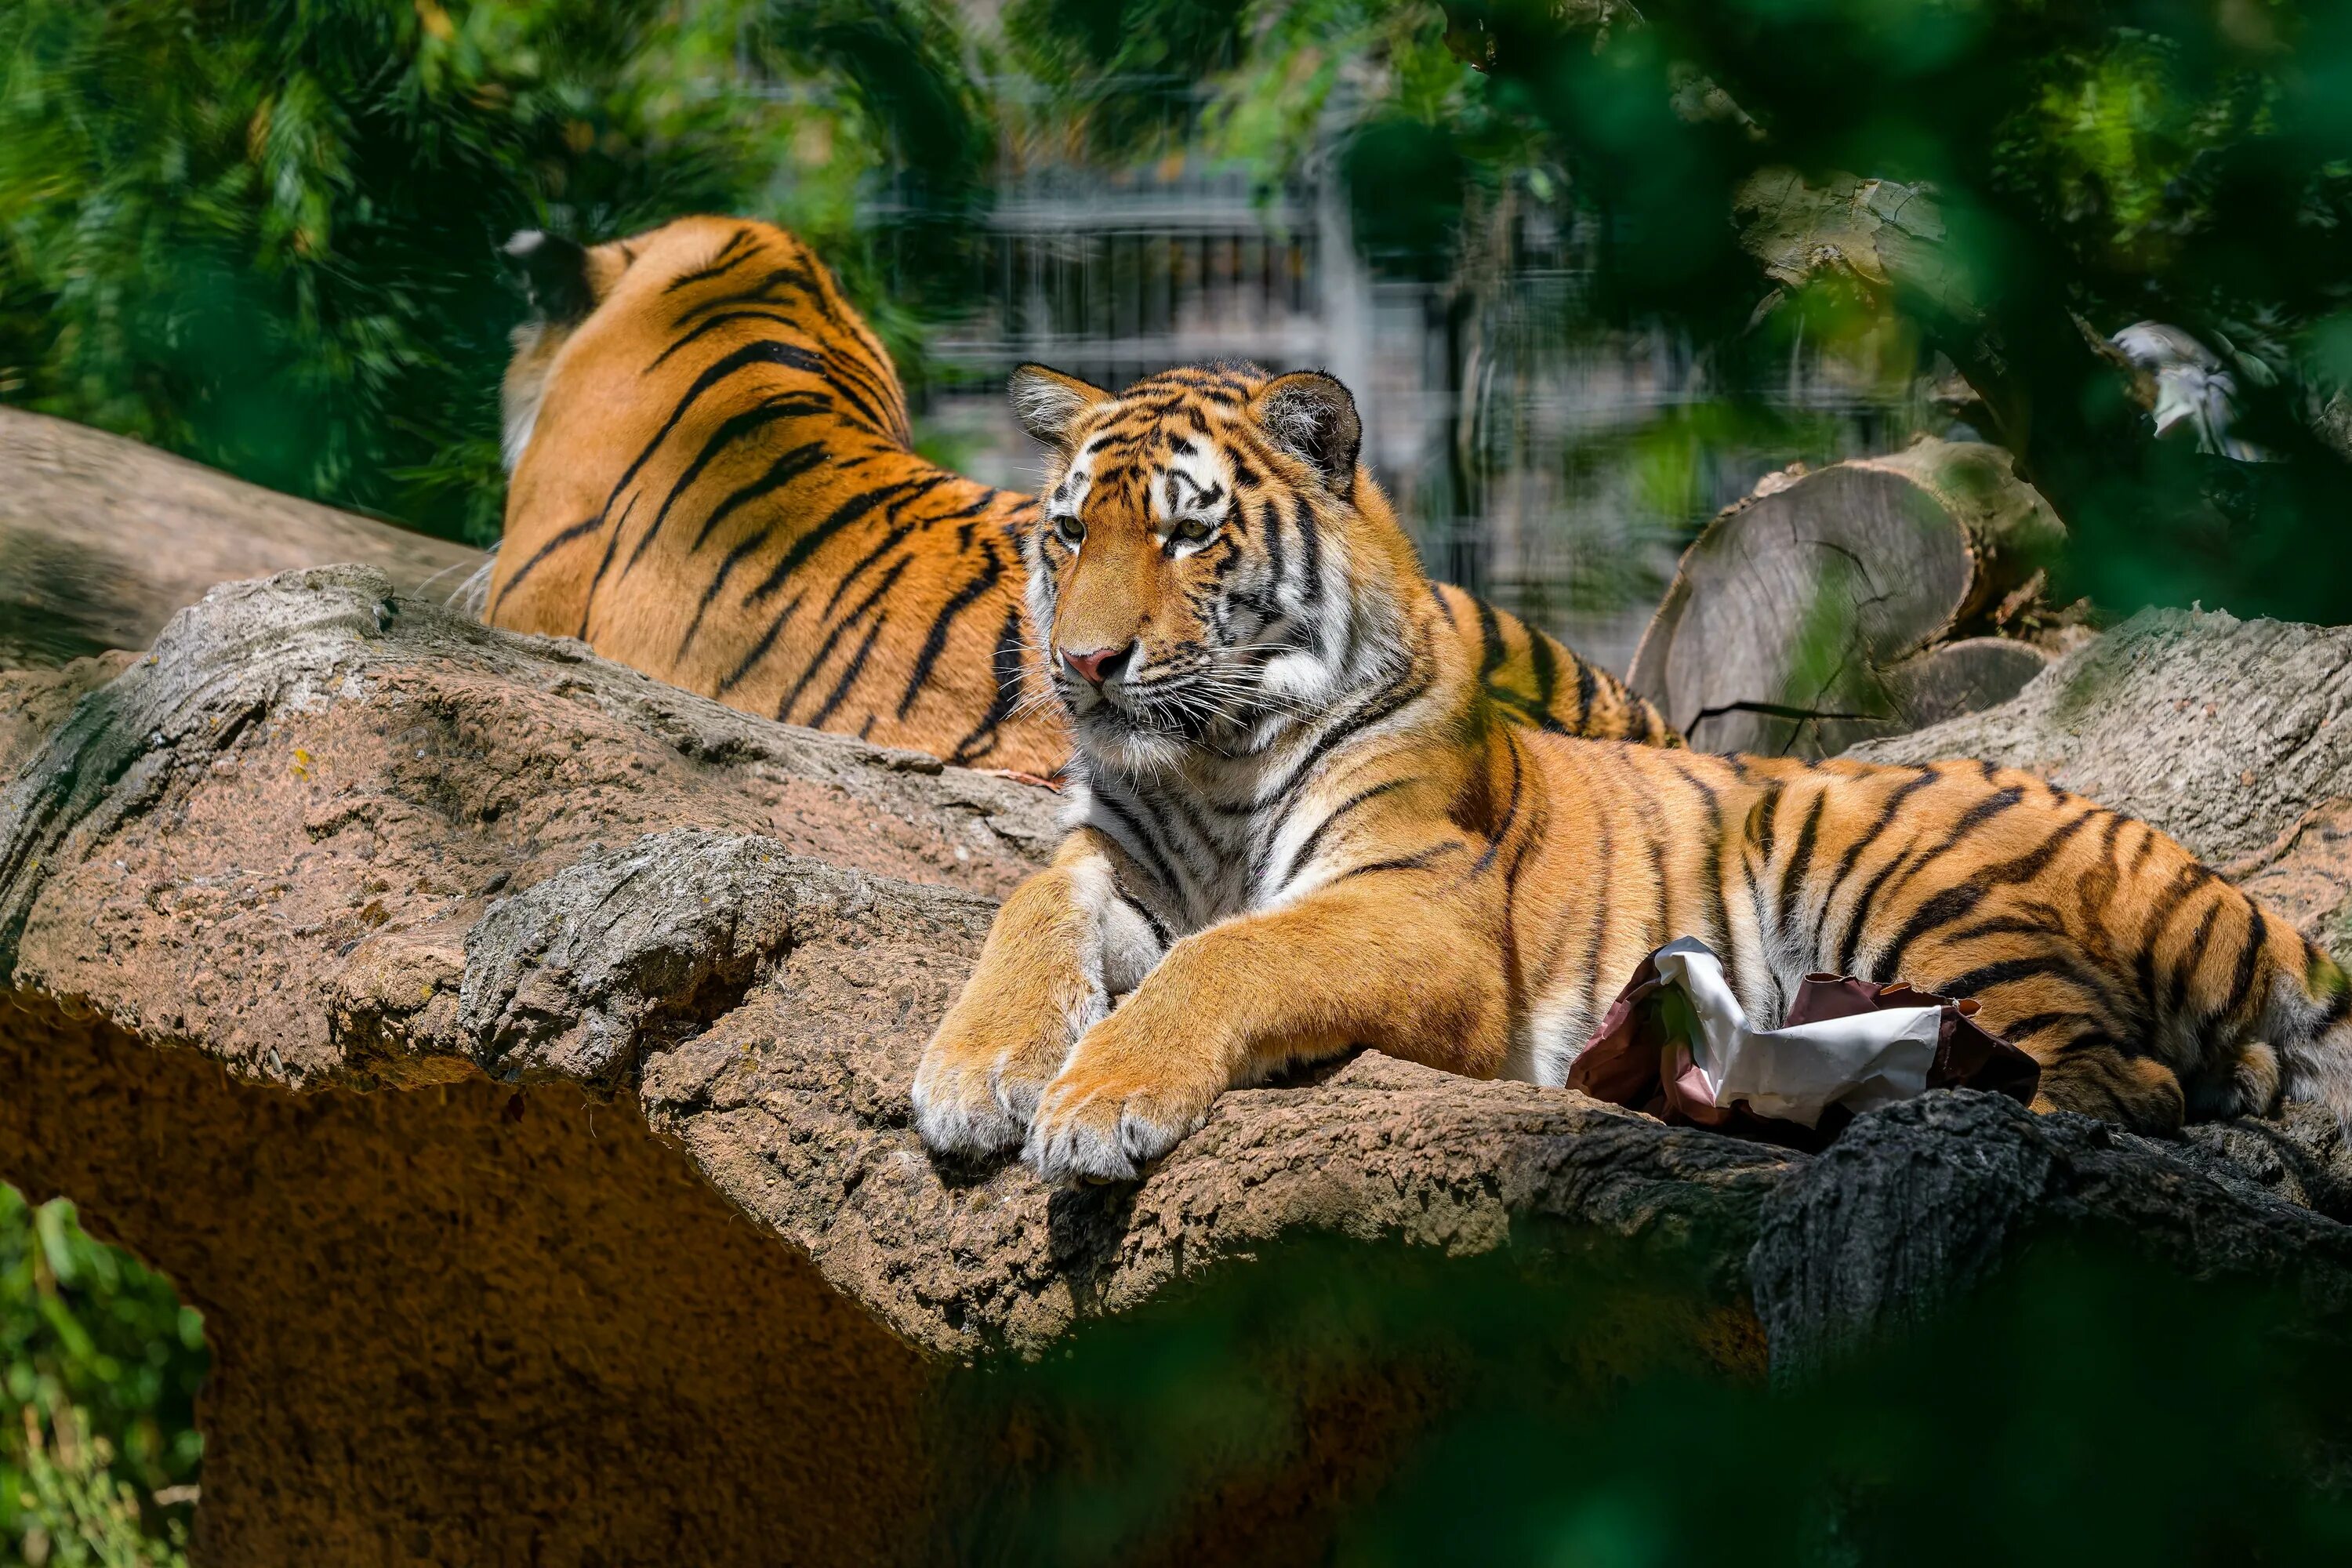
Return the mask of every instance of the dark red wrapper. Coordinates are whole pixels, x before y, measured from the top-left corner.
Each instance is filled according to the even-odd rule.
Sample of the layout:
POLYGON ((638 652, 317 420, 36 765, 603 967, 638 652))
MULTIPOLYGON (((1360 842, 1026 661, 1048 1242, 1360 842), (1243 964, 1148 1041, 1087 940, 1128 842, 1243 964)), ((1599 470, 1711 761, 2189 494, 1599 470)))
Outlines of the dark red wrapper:
MULTIPOLYGON (((1652 954, 1636 970, 1569 1070, 1566 1087, 1658 1117, 1671 1124, 1702 1126, 1738 1136, 1807 1150, 1824 1148, 1853 1119, 1843 1106, 1830 1106, 1815 1127, 1755 1113, 1743 1103, 1720 1108, 1697 1098, 1690 1089, 1688 1045, 1670 1036, 1661 1018, 1660 995, 1666 988, 1652 954)), ((1980 1005, 1973 998, 1952 998, 1914 989, 1906 981, 1883 984, 1826 973, 1806 976, 1780 1026, 1797 1026, 1894 1008, 1933 1006, 1940 1012, 1938 1043, 1927 1079, 1927 1088, 1963 1087, 1999 1093, 2030 1104, 2038 1086, 2040 1064, 2027 1053, 1992 1035, 1973 1021, 1980 1005)))

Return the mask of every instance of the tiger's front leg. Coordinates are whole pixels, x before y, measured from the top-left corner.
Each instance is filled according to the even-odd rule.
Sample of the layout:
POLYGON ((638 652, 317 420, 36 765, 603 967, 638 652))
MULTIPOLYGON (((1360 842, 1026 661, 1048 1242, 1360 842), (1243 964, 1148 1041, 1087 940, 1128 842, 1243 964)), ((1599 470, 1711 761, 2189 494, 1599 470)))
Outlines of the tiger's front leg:
POLYGON ((1401 870, 1349 879, 1275 911, 1241 916, 1181 940, 1125 1002, 1087 1030, 1045 1092, 1030 1126, 1024 1155, 1044 1179, 1129 1179, 1205 1121, 1214 1100, 1227 1089, 1259 1081, 1287 1064, 1328 1057, 1360 1043, 1453 1072, 1488 1078, 1502 1069, 1509 1039, 1504 961, 1494 931, 1475 908, 1432 893, 1426 873, 1401 870))
POLYGON ((929 1042, 912 1087, 918 1131, 929 1148, 943 1152, 987 1154, 1020 1144, 1045 1088, 1063 1066, 1074 1043, 1159 956, 1159 945, 1139 914, 1118 898, 1110 862, 1094 836, 1081 831, 1066 843, 1052 867, 1024 880, 999 910, 974 972, 929 1042))

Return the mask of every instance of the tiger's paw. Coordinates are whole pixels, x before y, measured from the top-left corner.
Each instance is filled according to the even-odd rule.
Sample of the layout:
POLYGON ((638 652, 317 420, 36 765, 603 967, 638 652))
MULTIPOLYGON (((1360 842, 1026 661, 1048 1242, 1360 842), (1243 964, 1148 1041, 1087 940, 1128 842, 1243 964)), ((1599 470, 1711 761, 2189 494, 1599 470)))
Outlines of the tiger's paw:
POLYGON ((1003 1046, 1001 1033, 971 1025, 951 1013, 926 1050, 911 1090, 917 1129, 926 1146, 937 1152, 970 1156, 992 1155, 1021 1144, 1041 1098, 1068 1053, 1065 1027, 1039 1031, 1024 1044, 1003 1046))
POLYGON ((1149 1072, 1138 1073, 1120 1065, 1093 1066, 1088 1059, 1125 1054, 1094 1048, 1106 1024, 1082 1040, 1068 1067, 1049 1085, 1030 1125, 1023 1156, 1044 1181, 1059 1183, 1076 1180, 1133 1181, 1151 1163, 1203 1123, 1216 1097, 1226 1086, 1223 1076, 1193 1070, 1180 1058, 1162 1057, 1149 1072))

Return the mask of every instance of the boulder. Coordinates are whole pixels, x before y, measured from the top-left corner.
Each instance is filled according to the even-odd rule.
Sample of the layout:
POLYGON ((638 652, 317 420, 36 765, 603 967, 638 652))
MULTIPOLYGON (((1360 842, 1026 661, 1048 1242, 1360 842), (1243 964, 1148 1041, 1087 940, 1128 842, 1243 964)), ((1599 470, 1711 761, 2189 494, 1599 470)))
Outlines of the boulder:
MULTIPOLYGON (((17 740, 0 824, 0 1178, 80 1201, 90 1228, 162 1267, 205 1313, 216 1360, 198 1413, 208 1442, 196 1546, 213 1563, 669 1562, 685 1540, 702 1561, 955 1561, 1010 1550, 993 1529, 1066 1478, 1134 1475, 1119 1387, 1055 1382, 1056 1358, 1125 1332, 1197 1337, 1256 1300, 1321 1302, 1314 1333, 1232 1331, 1217 1356, 1244 1364, 1261 1437, 1149 1469, 1157 1552, 1187 1562, 1312 1558, 1454 1397, 1458 1362, 1392 1338, 1368 1279, 1478 1291, 1482 1316, 1560 1325, 1527 1392, 1575 1400, 1659 1365, 1738 1378, 1798 1375, 1968 1289, 2032 1237, 2095 1232, 2191 1276, 2257 1279, 2331 1313, 2352 1302, 2352 1158, 2324 1117, 2203 1129, 2168 1144, 1959 1092, 1869 1116, 1817 1157, 1661 1123, 1566 1091, 1456 1079, 1370 1054, 1221 1101, 1206 1125, 1137 1185, 1048 1190, 1016 1165, 937 1163, 912 1134, 905 1087, 1004 889, 1051 852, 1055 803, 1041 790, 739 713, 595 659, 574 643, 499 633, 398 592, 379 571, 336 566, 218 588, 174 618, 149 655, 26 685, 61 721, 17 740)), ((2279 652, 2335 636, 2281 627, 2279 652)))
POLYGON ((2192 610, 2150 610, 2073 651, 2000 707, 1851 749, 1860 760, 1917 762, 1949 756, 1981 757, 2027 771, 2147 821, 2177 838, 2342 957, 2352 949, 2352 627, 2318 627, 2192 610))

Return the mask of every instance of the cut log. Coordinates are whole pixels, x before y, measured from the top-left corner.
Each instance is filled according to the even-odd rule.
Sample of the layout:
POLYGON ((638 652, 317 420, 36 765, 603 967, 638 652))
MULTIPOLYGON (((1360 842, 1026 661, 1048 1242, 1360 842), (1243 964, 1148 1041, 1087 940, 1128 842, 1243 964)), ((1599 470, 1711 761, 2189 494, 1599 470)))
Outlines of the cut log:
POLYGON ((56 665, 110 649, 144 649, 174 611, 193 603, 215 583, 335 563, 374 564, 403 592, 434 583, 452 591, 489 557, 480 551, 271 491, 131 440, 47 416, 0 406, 0 666, 56 665))
POLYGON ((1688 549, 1635 655, 1630 681, 1702 749, 1814 756, 2008 699, 2047 662, 2032 644, 1967 637, 2040 570, 2064 537, 2059 521, 1998 447, 1928 439, 1890 457, 1849 461, 1813 472, 1772 475, 1749 497, 1720 514, 1688 549))

